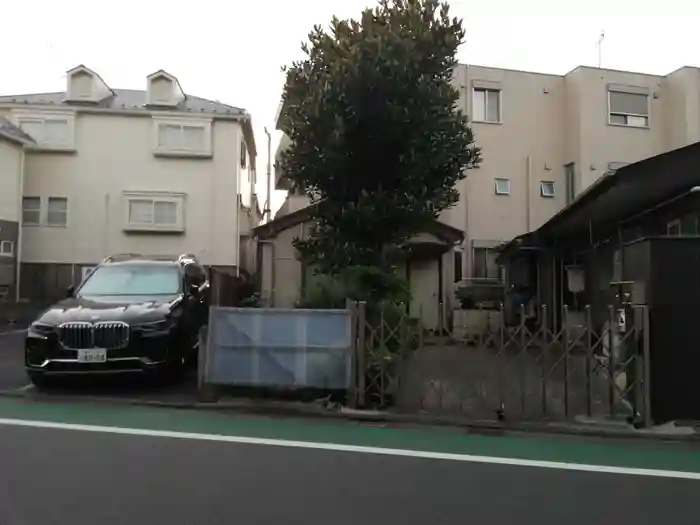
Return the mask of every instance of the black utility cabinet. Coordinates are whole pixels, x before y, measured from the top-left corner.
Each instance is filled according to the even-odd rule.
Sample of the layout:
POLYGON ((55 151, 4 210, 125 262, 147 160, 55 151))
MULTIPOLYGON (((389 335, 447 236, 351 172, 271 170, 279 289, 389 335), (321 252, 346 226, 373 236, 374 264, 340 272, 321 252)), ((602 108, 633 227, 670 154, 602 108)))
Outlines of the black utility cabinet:
POLYGON ((691 420, 700 421, 700 236, 647 237, 625 245, 623 253, 623 280, 642 283, 643 298, 635 300, 649 305, 650 317, 650 357, 651 415, 656 424, 674 420, 691 420))

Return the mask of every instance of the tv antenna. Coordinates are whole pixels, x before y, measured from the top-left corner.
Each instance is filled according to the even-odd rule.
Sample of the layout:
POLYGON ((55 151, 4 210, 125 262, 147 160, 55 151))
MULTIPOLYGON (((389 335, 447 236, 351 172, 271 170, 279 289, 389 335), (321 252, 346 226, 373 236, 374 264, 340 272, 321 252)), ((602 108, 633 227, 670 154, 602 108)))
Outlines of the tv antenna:
POLYGON ((602 64, 602 44, 604 40, 605 36, 604 30, 601 30, 601 32, 597 43, 598 57, 598 68, 601 68, 602 64))

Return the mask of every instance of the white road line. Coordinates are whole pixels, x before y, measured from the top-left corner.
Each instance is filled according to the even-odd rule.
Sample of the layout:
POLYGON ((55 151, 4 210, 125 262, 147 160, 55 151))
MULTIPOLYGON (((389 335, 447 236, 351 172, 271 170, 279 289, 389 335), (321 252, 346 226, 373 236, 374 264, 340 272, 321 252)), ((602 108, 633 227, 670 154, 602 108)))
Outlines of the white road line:
POLYGON ((700 473, 598 465, 532 460, 411 450, 312 442, 247 437, 157 430, 63 423, 29 420, 0 418, 0 425, 104 433, 139 436, 172 438, 255 445, 259 445, 371 454, 405 457, 515 466, 611 474, 621 474, 641 476, 695 480, 700 480, 700 473))

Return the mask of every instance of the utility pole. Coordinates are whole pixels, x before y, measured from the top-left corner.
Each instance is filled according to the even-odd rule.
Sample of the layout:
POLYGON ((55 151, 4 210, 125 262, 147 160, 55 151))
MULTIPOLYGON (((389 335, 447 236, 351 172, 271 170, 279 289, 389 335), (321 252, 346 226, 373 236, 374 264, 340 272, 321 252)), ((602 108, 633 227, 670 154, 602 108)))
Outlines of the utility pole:
POLYGON ((266 199, 263 212, 263 217, 266 217, 266 222, 269 222, 271 219, 271 179, 272 175, 271 164, 271 134, 265 126, 264 131, 267 136, 267 159, 266 182, 266 199))
POLYGON ((602 64, 602 44, 605 36, 604 31, 605 30, 601 30, 601 34, 600 35, 597 43, 598 53, 598 68, 601 68, 602 64))

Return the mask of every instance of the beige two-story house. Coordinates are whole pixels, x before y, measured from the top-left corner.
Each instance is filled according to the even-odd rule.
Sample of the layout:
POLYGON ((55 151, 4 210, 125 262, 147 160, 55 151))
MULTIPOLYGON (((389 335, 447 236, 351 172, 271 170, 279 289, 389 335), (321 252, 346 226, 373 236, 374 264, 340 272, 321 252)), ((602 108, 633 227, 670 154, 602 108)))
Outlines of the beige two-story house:
POLYGON ((160 70, 144 78, 144 90, 113 89, 94 71, 82 65, 68 71, 65 92, 0 96, 0 115, 32 138, 35 143, 23 145, 23 167, 16 177, 23 191, 11 194, 15 204, 2 202, 2 206, 20 208, 17 246, 19 297, 38 300, 55 296, 109 254, 130 253, 169 255, 192 252, 205 264, 236 275, 242 270, 241 239, 254 226, 240 210, 254 207, 255 165, 256 153, 250 115, 242 109, 187 94, 173 74, 160 70))
POLYGON ((461 254, 457 253, 455 275, 468 283, 474 279, 501 279, 493 248, 503 241, 537 228, 574 199, 607 172, 623 165, 656 155, 700 140, 700 69, 687 66, 665 76, 585 67, 578 67, 562 76, 460 64, 455 73, 455 85, 460 93, 460 106, 470 118, 477 142, 483 149, 483 163, 478 171, 471 172, 466 180, 460 182, 461 199, 458 205, 442 214, 445 221, 466 232, 461 254))
MULTIPOLYGON (((459 182, 460 202, 440 216, 441 222, 464 233, 464 238, 454 251, 454 261, 443 265, 440 283, 468 285, 476 281, 500 282, 503 273, 496 263, 496 247, 518 235, 534 230, 576 198, 600 177, 620 166, 659 154, 700 140, 700 68, 684 67, 667 75, 652 75, 580 66, 563 76, 461 64, 454 71, 454 84, 460 93, 459 106, 469 117, 478 144, 483 150, 481 169, 470 171, 466 180, 459 182)), ((295 192, 276 171, 276 189, 289 191, 287 199, 275 216, 280 218, 305 207, 309 200, 295 192)), ((435 289, 437 279, 431 278, 429 283, 422 284, 414 301, 420 302, 423 312, 437 309, 440 296, 449 297, 446 291, 430 293, 429 288, 435 289)), ((282 136, 277 155, 289 144, 289 138, 282 136)))

